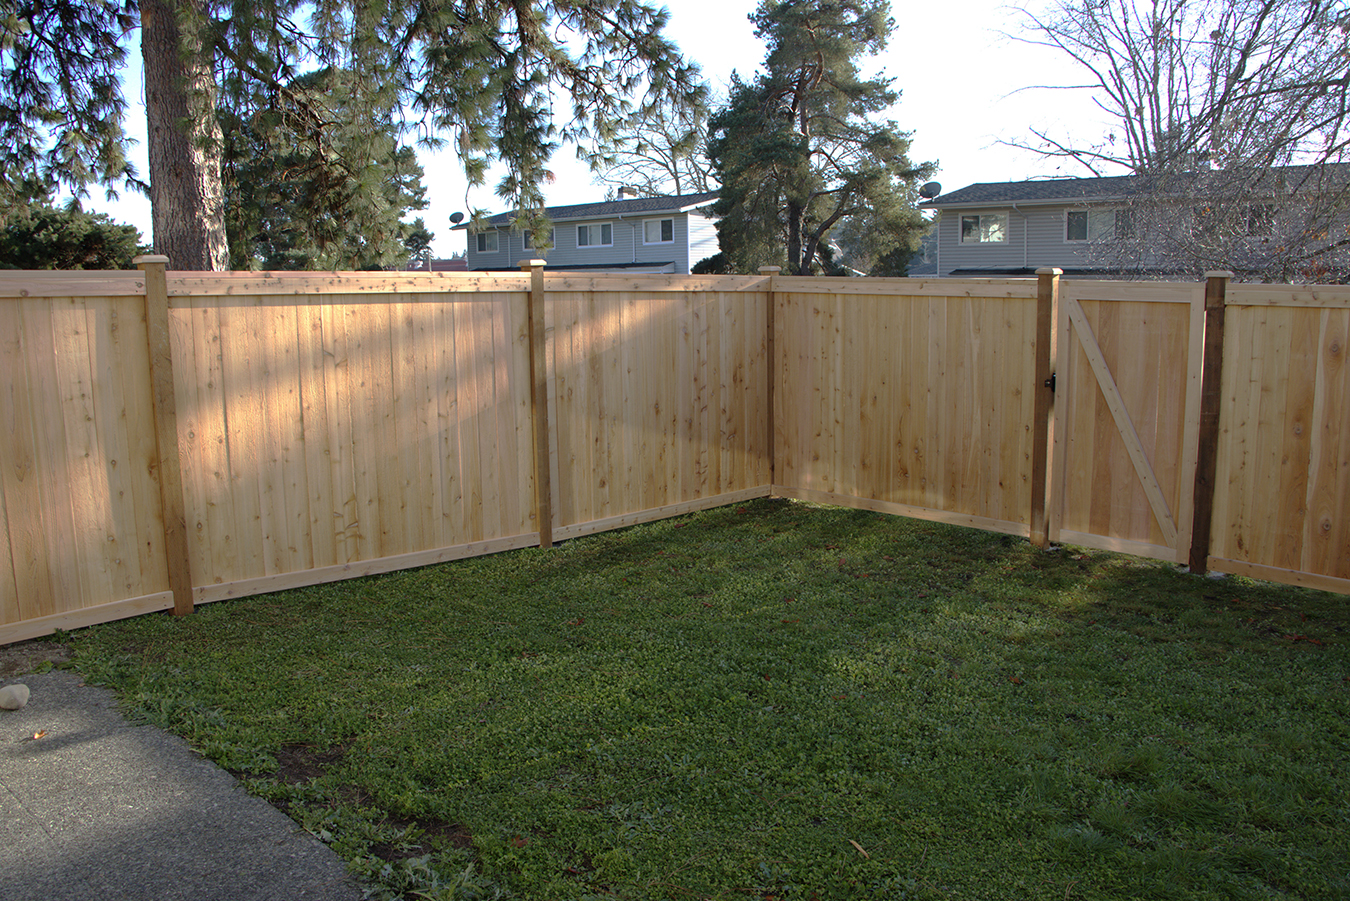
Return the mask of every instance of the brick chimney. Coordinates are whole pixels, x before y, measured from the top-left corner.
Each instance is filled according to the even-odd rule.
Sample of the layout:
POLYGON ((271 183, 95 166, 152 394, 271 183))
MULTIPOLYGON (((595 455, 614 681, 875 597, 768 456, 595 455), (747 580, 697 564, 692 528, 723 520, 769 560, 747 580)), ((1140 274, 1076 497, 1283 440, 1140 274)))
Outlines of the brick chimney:
POLYGON ((636 199, 639 196, 636 188, 629 186, 624 186, 619 188, 618 193, 618 200, 636 199))

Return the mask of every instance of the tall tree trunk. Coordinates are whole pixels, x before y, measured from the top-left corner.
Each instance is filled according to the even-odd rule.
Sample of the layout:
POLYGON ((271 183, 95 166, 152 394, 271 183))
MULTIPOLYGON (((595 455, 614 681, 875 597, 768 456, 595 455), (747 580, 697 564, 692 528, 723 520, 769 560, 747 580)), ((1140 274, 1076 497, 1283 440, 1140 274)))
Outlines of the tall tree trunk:
POLYGON ((802 262, 802 239, 801 228, 803 213, 803 208, 794 202, 788 201, 786 211, 786 215, 788 228, 787 247, 788 274, 797 275, 810 275, 809 271, 803 271, 802 262))
POLYGON ((216 90, 211 51, 202 47, 200 30, 204 19, 197 0, 140 0, 148 134, 148 156, 155 251, 169 256, 171 268, 187 270, 225 270, 228 264, 221 171, 222 136, 215 112, 216 90))

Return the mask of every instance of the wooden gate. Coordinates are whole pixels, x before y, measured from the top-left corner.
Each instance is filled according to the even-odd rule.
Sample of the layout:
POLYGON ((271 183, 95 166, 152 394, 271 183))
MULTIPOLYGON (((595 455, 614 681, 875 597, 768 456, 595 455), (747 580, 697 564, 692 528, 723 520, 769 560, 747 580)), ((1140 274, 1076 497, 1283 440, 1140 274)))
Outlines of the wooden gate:
POLYGON ((1055 357, 1056 391, 1053 413, 1048 509, 1050 540, 1184 563, 1189 553, 1199 421, 1204 304, 1204 285, 1130 283, 1080 280, 1065 283, 1058 299, 1055 357))

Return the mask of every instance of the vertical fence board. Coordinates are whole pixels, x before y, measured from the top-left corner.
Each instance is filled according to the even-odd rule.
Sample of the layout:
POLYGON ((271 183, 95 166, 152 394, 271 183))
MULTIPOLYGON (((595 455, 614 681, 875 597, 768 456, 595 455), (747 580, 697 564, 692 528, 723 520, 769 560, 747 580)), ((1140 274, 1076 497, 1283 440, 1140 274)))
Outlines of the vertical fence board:
POLYGON ((27 309, 46 304, 38 300, 14 300, 0 304, 0 402, 0 487, 4 494, 9 556, 3 562, 8 573, 0 587, 7 591, 2 611, 5 625, 37 618, 56 610, 54 575, 65 567, 54 566, 49 550, 53 526, 50 521, 54 514, 43 491, 43 468, 58 464, 52 456, 44 457, 35 432, 34 407, 42 408, 31 367, 42 356, 35 353, 24 321, 32 316, 27 309))
POLYGON ((1298 569, 1332 574, 1339 559, 1350 556, 1350 525, 1343 506, 1337 500, 1350 497, 1350 429, 1345 429, 1345 411, 1350 408, 1350 367, 1345 364, 1347 342, 1350 338, 1350 310, 1325 310, 1320 317, 1315 397, 1311 426, 1313 448, 1306 496, 1307 514, 1303 540, 1305 549, 1298 569))
POLYGON ((299 394, 306 496, 304 501, 307 535, 305 550, 315 568, 334 566, 338 561, 336 536, 338 503, 333 496, 332 455, 342 453, 331 442, 336 424, 329 420, 329 393, 331 389, 325 378, 325 363, 330 354, 325 342, 332 337, 325 333, 323 309, 313 297, 301 304, 296 309, 297 348, 296 363, 299 394))

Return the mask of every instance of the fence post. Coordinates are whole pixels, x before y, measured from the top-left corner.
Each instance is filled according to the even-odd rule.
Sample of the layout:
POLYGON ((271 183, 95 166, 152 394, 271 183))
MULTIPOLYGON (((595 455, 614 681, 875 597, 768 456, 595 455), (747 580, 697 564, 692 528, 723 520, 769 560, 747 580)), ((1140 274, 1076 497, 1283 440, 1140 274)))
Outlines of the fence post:
POLYGON ((1189 571, 1203 575, 1207 570, 1211 538, 1213 503, 1215 490, 1221 397, 1227 284, 1234 274, 1229 271, 1206 271, 1204 342, 1201 387, 1200 419, 1195 480, 1194 484, 1192 537, 1189 558, 1189 571))
POLYGON ((1031 504, 1029 520, 1029 540, 1036 547, 1046 549, 1049 545, 1047 502, 1048 456, 1051 406, 1053 399, 1052 349, 1055 311, 1058 302, 1059 282, 1063 269, 1048 267, 1036 269, 1038 281, 1035 344, 1036 348, 1032 437, 1033 441, 1031 465, 1031 504))
POLYGON ((166 268, 169 258, 163 255, 142 255, 132 261, 143 272, 145 284, 145 306, 153 400, 152 406, 156 437, 157 476, 160 488, 161 513, 164 525, 168 580, 174 602, 173 612, 177 617, 193 611, 192 580, 186 534, 186 512, 179 455, 172 348, 169 324, 166 268))
POLYGON ((520 268, 531 276, 527 305, 527 324, 530 348, 529 364, 530 380, 530 400, 534 453, 535 508, 541 548, 548 549, 552 547, 552 520, 549 443, 550 433, 547 401, 544 292, 544 268, 546 261, 541 259, 520 260, 520 268))
POLYGON ((769 288, 767 300, 766 333, 766 368, 767 380, 766 391, 767 421, 767 460, 770 490, 771 496, 776 480, 775 454, 776 442, 776 426, 775 405, 777 372, 775 352, 775 316, 776 298, 773 287, 775 277, 782 269, 777 266, 761 266, 758 272, 769 279, 769 288))

